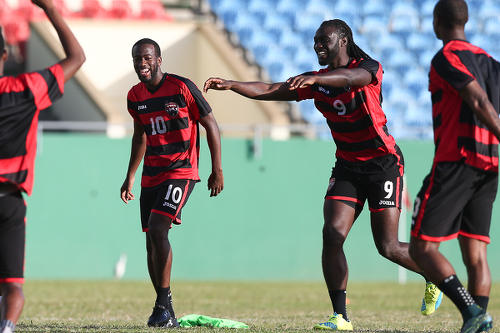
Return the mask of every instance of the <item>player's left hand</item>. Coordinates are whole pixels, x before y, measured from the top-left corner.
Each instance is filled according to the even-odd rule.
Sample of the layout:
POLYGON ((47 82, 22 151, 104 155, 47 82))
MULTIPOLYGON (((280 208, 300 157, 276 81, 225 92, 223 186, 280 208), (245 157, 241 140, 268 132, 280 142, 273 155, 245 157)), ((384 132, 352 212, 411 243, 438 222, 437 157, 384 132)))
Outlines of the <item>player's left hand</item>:
POLYGON ((289 90, 294 90, 300 88, 301 88, 315 84, 315 76, 313 75, 297 75, 299 76, 292 77, 290 78, 286 81, 289 86, 289 90))
POLYGON ((218 171, 212 171, 212 172, 208 179, 208 190, 212 191, 211 192, 210 195, 211 197, 216 196, 223 190, 224 186, 224 179, 223 175, 222 170, 218 171))

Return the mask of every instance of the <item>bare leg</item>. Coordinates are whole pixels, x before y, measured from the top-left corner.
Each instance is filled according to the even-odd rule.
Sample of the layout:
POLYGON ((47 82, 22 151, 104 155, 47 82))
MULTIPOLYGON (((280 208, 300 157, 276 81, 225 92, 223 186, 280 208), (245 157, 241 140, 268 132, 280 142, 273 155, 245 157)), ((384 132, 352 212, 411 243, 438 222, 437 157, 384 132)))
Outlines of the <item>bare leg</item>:
POLYGON ((410 244, 398 241, 398 232, 400 212, 399 209, 394 207, 371 213, 371 224, 373 237, 377 248, 380 254, 389 260, 395 263, 419 274, 423 274, 423 272, 414 260, 410 257, 409 250, 409 245, 410 244))
POLYGON ((329 290, 345 290, 347 285, 348 275, 348 267, 345 255, 343 249, 343 244, 358 214, 355 209, 340 201, 334 200, 325 200, 324 205, 323 249, 322 252, 322 264, 325 281, 329 290))
POLYGON ((22 284, 18 283, 2 283, 0 286, 2 293, 2 299, 0 307, 0 320, 8 320, 15 324, 16 324, 21 314, 23 308, 24 302, 24 297, 22 288, 22 284))
POLYGON ((166 288, 170 286, 170 281, 172 261, 172 253, 170 243, 168 239, 168 233, 172 222, 169 217, 158 214, 152 213, 149 220, 149 228, 148 233, 151 243, 151 256, 148 256, 148 263, 151 262, 152 269, 150 269, 150 274, 154 273, 153 285, 156 283, 155 288, 166 288))
POLYGON ((438 284, 448 277, 456 274, 451 264, 439 251, 439 247, 440 243, 436 242, 425 241, 414 237, 412 237, 410 243, 409 252, 411 256, 418 265, 418 266, 422 268, 426 277, 437 285, 438 284))
POLYGON ((489 296, 491 287, 491 275, 487 259, 487 245, 485 242, 475 239, 459 236, 459 242, 461 249, 463 261, 467 269, 468 277, 468 289, 471 295, 478 296, 489 296))

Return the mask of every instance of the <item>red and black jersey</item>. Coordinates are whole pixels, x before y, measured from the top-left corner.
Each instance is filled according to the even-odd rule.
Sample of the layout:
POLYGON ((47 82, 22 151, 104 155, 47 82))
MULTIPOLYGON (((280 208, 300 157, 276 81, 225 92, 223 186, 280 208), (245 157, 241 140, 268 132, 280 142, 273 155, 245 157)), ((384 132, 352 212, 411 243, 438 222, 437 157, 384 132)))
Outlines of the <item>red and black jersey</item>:
POLYGON ((459 90, 466 86, 469 82, 476 80, 485 91, 497 112, 499 112, 500 100, 500 63, 495 60, 482 49, 462 40, 451 40, 432 59, 429 77, 429 89, 432 94, 434 138, 436 148, 434 162, 453 161, 463 161, 467 164, 486 171, 498 171, 498 140, 476 116, 470 108, 459 95, 459 90))
POLYGON ((198 170, 199 148, 199 135, 198 122, 200 118, 208 115, 212 110, 195 84, 188 79, 180 76, 165 73, 160 83, 155 91, 149 91, 144 83, 138 83, 129 91, 127 99, 129 112, 135 121, 143 125, 147 138, 147 146, 143 164, 142 187, 152 187, 160 184, 169 179, 182 179, 199 180, 198 170))
POLYGON ((0 182, 9 182, 18 186, 20 190, 25 191, 30 195, 32 191, 34 174, 34 163, 36 152, 37 129, 39 112, 51 106, 54 101, 61 97, 64 91, 64 73, 59 63, 38 72, 20 74, 16 77, 8 76, 0 77, 0 182))
MULTIPOLYGON (((345 68, 364 68, 371 74, 373 79, 371 83, 365 86, 348 86, 340 88, 315 84, 308 87, 297 89, 298 101, 306 99, 314 99, 315 107, 325 116, 333 138, 337 146, 336 157, 351 162, 366 162, 382 156, 393 155, 399 158, 399 154, 396 151, 396 144, 394 138, 389 134, 386 126, 387 120, 381 106, 382 100, 381 86, 383 73, 382 66, 375 60, 354 59, 345 68)), ((326 68, 306 74, 317 74, 327 72, 326 68)))

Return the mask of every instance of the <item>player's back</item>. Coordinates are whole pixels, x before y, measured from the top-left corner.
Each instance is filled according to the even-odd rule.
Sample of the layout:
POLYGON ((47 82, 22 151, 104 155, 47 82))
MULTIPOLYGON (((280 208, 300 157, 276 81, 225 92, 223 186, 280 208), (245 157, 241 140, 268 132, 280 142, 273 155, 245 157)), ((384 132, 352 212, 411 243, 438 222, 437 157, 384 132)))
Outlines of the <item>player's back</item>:
POLYGON ((500 63, 490 56, 486 51, 463 40, 451 40, 433 57, 431 64, 429 87, 432 96, 434 137, 436 147, 435 162, 456 161, 464 159, 466 163, 483 170, 496 170, 498 166, 498 140, 477 117, 460 95, 460 91, 474 79, 484 89, 497 112, 500 110, 500 63))

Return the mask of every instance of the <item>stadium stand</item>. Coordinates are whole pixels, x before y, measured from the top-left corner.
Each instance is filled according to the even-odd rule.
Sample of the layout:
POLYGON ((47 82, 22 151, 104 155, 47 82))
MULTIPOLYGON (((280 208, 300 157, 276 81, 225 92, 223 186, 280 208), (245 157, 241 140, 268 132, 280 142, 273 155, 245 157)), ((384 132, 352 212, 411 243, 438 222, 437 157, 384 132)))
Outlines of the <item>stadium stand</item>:
MULTIPOLYGON (((256 62, 267 71, 271 80, 276 81, 286 80, 290 76, 318 68, 316 57, 312 49, 314 33, 321 22, 326 19, 339 18, 345 20, 353 29, 355 41, 370 55, 381 62, 385 72, 383 88, 384 102, 383 106, 388 118, 390 130, 399 138, 424 138, 428 139, 432 137, 432 126, 430 98, 427 89, 429 63, 441 44, 433 35, 432 14, 435 0, 365 0, 208 0, 211 10, 221 20, 228 31, 236 35, 242 47, 252 54, 256 62)), ((469 40, 483 48, 496 58, 500 57, 500 47, 497 41, 500 36, 500 0, 468 0, 470 18, 466 28, 469 40)), ((301 102, 299 108, 305 121, 325 127, 324 121, 311 102, 301 102)))

